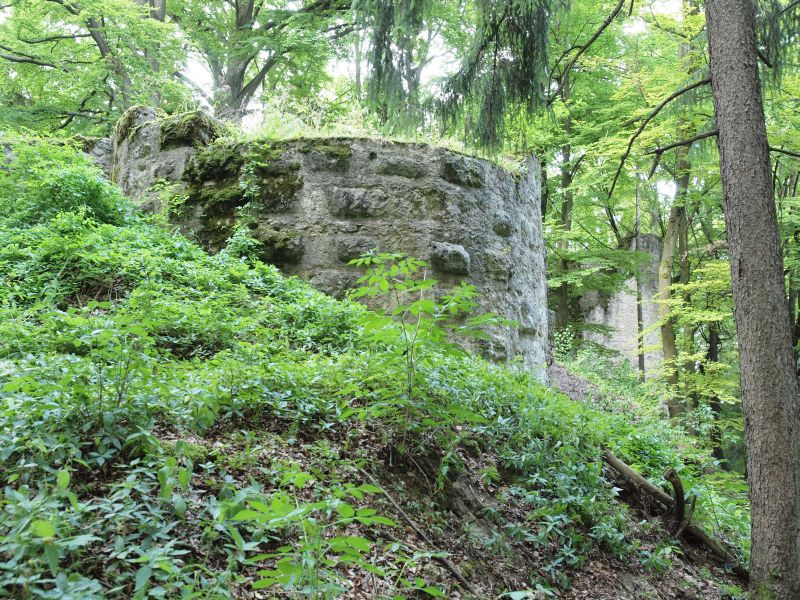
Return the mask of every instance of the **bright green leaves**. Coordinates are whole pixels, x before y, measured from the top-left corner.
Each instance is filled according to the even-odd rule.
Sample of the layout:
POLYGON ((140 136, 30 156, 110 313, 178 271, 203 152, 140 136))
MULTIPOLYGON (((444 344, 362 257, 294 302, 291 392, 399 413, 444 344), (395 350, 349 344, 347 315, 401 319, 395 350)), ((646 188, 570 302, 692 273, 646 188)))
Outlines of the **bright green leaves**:
POLYGON ((385 308, 365 315, 362 321, 362 334, 367 343, 383 350, 373 361, 372 371, 388 372, 389 376, 377 391, 379 400, 362 408, 345 410, 345 415, 357 414, 360 419, 377 418, 398 424, 402 433, 401 448, 407 444, 407 434, 439 430, 446 431, 455 424, 472 424, 485 422, 481 417, 454 403, 431 397, 424 393, 427 382, 425 372, 440 356, 464 357, 464 352, 455 342, 469 339, 488 339, 487 330, 512 324, 490 313, 473 315, 478 306, 478 293, 475 287, 465 283, 442 290, 438 281, 427 277, 428 264, 423 261, 403 254, 371 252, 353 260, 350 264, 367 268, 366 273, 358 279, 360 286, 351 292, 351 298, 372 298, 385 308))
POLYGON ((151 17, 149 6, 126 0, 83 0, 67 3, 38 0, 21 0, 7 6, 0 27, 0 43, 6 50, 0 61, 0 123, 13 129, 67 130, 107 134, 124 109, 132 105, 150 103, 156 95, 164 108, 173 109, 188 98, 186 89, 173 83, 173 73, 185 56, 172 24, 151 17))
POLYGON ((34 520, 31 524, 30 529, 31 533, 37 537, 42 538, 53 538, 56 534, 56 530, 51 522, 43 520, 34 520))
MULTIPOLYGON (((188 491, 194 467, 193 461, 189 457, 183 458, 183 464, 179 464, 177 459, 173 457, 167 457, 164 462, 164 466, 157 471, 157 478, 159 485, 159 495, 161 499, 170 502, 175 513, 179 518, 183 519, 187 510, 187 504, 183 495, 177 490, 188 491)), ((183 453, 184 443, 180 441, 175 445, 179 458, 183 453)))
POLYGON ((343 576, 335 568, 343 564, 354 565, 385 577, 385 572, 371 563, 369 556, 375 543, 363 536, 339 534, 350 525, 357 524, 372 531, 378 537, 380 526, 395 527, 395 522, 378 514, 375 509, 355 506, 344 499, 349 495, 358 499, 381 492, 380 488, 370 484, 316 490, 323 496, 319 501, 303 501, 297 495, 313 482, 313 477, 308 473, 290 470, 283 479, 282 490, 265 499, 252 499, 247 502, 249 508, 240 511, 233 517, 236 521, 257 523, 271 533, 298 534, 298 541, 294 544, 281 547, 275 553, 255 555, 250 558, 252 563, 273 562, 273 568, 260 570, 258 574, 261 578, 253 583, 253 588, 262 589, 278 586, 288 590, 312 590, 317 593, 345 591, 343 576))

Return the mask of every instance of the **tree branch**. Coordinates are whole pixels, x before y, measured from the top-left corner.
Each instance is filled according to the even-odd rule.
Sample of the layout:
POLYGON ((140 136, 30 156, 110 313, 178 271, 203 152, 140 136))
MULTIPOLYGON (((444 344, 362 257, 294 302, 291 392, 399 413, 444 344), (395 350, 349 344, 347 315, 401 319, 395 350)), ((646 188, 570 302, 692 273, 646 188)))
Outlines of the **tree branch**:
POLYGON ((580 57, 600 36, 613 21, 621 11, 627 0, 619 0, 617 4, 609 16, 603 22, 587 42, 577 48, 579 49, 570 61, 569 61, 557 79, 557 88, 548 98, 547 104, 550 105, 560 93, 565 79, 580 57))
POLYGON ((793 151, 781 148, 770 146, 769 149, 770 151, 786 155, 792 157, 796 158, 800 158, 800 153, 793 151))
MULTIPOLYGON (((617 457, 610 451, 606 449, 603 453, 603 459, 606 463, 632 483, 635 489, 645 492, 648 496, 667 509, 671 509, 675 504, 674 498, 653 484, 617 457)), ((704 544, 723 560, 731 565, 733 571, 745 580, 749 582, 749 573, 734 555, 729 551, 717 540, 704 531, 701 527, 693 523, 680 523, 684 526, 682 532, 691 535, 704 544)))
POLYGON ((784 14, 800 6, 800 0, 795 0, 795 1, 791 3, 785 7, 778 13, 778 17, 782 17, 784 14))
POLYGON ((29 64, 61 70, 65 72, 70 72, 67 68, 62 65, 57 65, 40 59, 31 55, 25 54, 4 45, 0 45, 0 49, 11 54, 0 53, 0 58, 13 62, 25 64, 29 64))
POLYGON ((19 38, 20 41, 27 44, 38 44, 64 40, 83 38, 90 37, 90 34, 86 33, 83 34, 79 33, 73 34, 55 35, 43 38, 35 39, 29 39, 19 38))
POLYGON ((613 179, 612 184, 607 196, 611 197, 615 188, 625 163, 630 154, 633 145, 638 136, 642 133, 649 122, 668 104, 677 98, 686 93, 711 82, 711 78, 708 77, 685 87, 675 92, 665 99, 650 112, 630 139, 625 152, 621 158, 620 163, 613 179))
POLYGON ((197 84, 188 77, 180 72, 175 70, 172 75, 177 79, 191 87, 197 93, 211 106, 213 106, 213 100, 211 96, 206 92, 197 84))
POLYGON ((646 152, 647 155, 654 154, 659 155, 668 150, 681 146, 690 145, 695 142, 704 139, 716 136, 719 130, 715 129, 697 135, 689 139, 683 140, 646 152))

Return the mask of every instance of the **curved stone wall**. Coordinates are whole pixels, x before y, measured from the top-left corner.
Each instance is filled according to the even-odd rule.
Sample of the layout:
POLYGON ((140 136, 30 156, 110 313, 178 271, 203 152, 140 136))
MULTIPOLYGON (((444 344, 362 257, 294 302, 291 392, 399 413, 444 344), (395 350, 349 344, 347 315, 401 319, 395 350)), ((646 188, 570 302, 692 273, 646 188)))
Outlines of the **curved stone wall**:
POLYGON ((111 174, 127 194, 152 209, 159 209, 162 195, 152 189, 161 180, 176 183, 185 201, 171 210, 171 220, 212 250, 220 249, 243 217, 262 246, 262 258, 330 293, 342 296, 360 274, 346 262, 368 250, 399 251, 427 260, 444 291, 464 279, 481 291, 480 311, 491 311, 517 322, 518 328, 493 332, 491 342, 483 344, 481 350, 497 360, 520 356, 528 366, 543 367, 548 334, 544 249, 541 226, 539 165, 532 157, 526 176, 517 176, 489 162, 432 146, 367 139, 305 139, 286 142, 210 143, 208 118, 197 120, 195 135, 188 135, 183 122, 180 139, 171 139, 170 121, 143 107, 129 114, 118 129, 111 174))

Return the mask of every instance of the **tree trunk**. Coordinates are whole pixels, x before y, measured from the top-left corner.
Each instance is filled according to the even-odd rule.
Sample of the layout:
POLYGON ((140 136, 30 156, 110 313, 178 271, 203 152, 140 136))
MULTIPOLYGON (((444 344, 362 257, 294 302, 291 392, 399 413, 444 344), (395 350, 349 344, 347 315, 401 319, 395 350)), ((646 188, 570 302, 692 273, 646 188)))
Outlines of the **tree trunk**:
MULTIPOLYGON (((724 454, 722 446, 722 433, 720 425, 721 411, 721 403, 718 395, 715 393, 709 398, 709 405, 713 420, 710 433, 710 438, 712 449, 712 455, 716 460, 720 461, 724 460, 724 454)), ((720 341, 717 323, 711 322, 708 326, 708 347, 706 357, 709 363, 719 363, 719 345, 720 341)))
MULTIPOLYGON (((671 292, 674 257, 680 231, 680 226, 685 210, 683 203, 686 189, 688 185, 689 176, 687 168, 683 168, 682 172, 676 183, 676 194, 670 213, 663 241, 661 259, 659 265, 658 285, 660 330, 661 334, 663 361, 668 387, 667 409, 670 417, 674 418, 683 412, 683 407, 677 394, 678 375, 676 335, 667 302, 671 297, 671 292)), ((677 164, 687 166, 685 160, 681 157, 682 151, 676 160, 677 164)))
MULTIPOLYGON (((569 141, 571 134, 571 118, 568 113, 564 120, 563 127, 566 141, 561 150, 562 155, 561 168, 561 192, 562 196, 561 211, 561 226, 565 234, 571 230, 572 223, 573 197, 571 186, 572 180, 571 149, 569 141)), ((561 329, 569 323, 569 288, 567 283, 561 283, 558 289, 556 313, 556 328, 561 329)), ((559 244, 561 254, 560 267, 560 273, 566 274, 571 266, 566 256, 569 249, 569 243, 567 239, 562 239, 559 244)), ((562 86, 561 98, 564 103, 568 102, 570 86, 567 75, 562 86)))
MULTIPOLYGON (((562 148, 561 185, 562 190, 561 221, 562 228, 565 234, 571 230, 572 223, 573 195, 570 188, 571 184, 570 145, 566 143, 562 148)), ((561 283, 558 290, 556 321, 557 328, 564 328, 569 322, 569 288, 567 283, 561 283)), ((560 262, 560 272, 565 275, 570 269, 570 263, 566 256, 569 249, 568 240, 564 239, 559 244, 562 255, 560 262)), ((568 135, 570 126, 570 120, 567 116, 564 127, 568 135)))
MULTIPOLYGON (((691 166, 688 159, 690 146, 681 146, 675 149, 675 176, 676 192, 671 210, 663 244, 662 256, 659 268, 659 316, 661 323, 661 328, 663 363, 667 374, 668 392, 667 405, 669 416, 673 418, 684 412, 686 408, 681 401, 678 388, 680 367, 678 357, 675 328, 667 302, 671 297, 672 276, 676 244, 678 246, 681 278, 681 283, 688 283, 687 240, 688 222, 686 206, 691 166)), ((686 109, 684 105, 678 120, 677 135, 679 139, 691 137, 693 129, 685 114, 686 109)), ((691 51, 689 39, 679 47, 679 60, 684 64, 691 51)), ((696 11, 696 6, 686 0, 683 4, 683 12, 690 15, 696 11)), ((693 75, 694 69, 688 68, 689 75, 693 75)))
MULTIPOLYGON (((637 349, 638 367, 640 379, 644 381, 646 377, 646 365, 644 347, 644 328, 643 305, 642 275, 637 267, 635 276, 636 288, 637 330, 637 349)), ((640 180, 637 176, 636 189, 634 250, 639 253, 640 247, 641 230, 640 213, 640 180)))
POLYGON ((706 0, 707 26, 714 105, 716 117, 728 245, 730 252, 734 314, 740 352, 741 385, 752 523, 751 588, 753 598, 800 599, 800 405, 788 322, 789 318, 765 123, 757 63, 754 6, 751 0, 706 0))

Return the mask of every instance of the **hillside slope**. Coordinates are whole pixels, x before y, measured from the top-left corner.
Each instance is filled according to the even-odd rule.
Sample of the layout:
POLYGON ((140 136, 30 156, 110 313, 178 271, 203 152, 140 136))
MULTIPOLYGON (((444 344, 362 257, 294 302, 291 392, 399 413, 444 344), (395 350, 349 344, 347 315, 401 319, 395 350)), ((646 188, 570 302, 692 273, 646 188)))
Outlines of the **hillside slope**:
MULTIPOLYGON (((603 446, 657 480, 667 466, 692 476, 678 435, 654 418, 636 421, 623 411, 603 411, 547 388, 522 370, 494 365, 444 344, 433 317, 410 329, 348 301, 337 301, 248 257, 249 238, 237 232, 218 255, 209 255, 158 220, 142 216, 72 148, 38 143, 16 145, 14 159, 0 173, 0 476, 4 489, 0 542, 0 596, 19 598, 255 598, 512 597, 728 597, 736 584, 713 559, 664 537, 660 524, 626 508, 601 464, 603 446)), ((411 314, 428 314, 428 303, 409 308, 411 314)))

